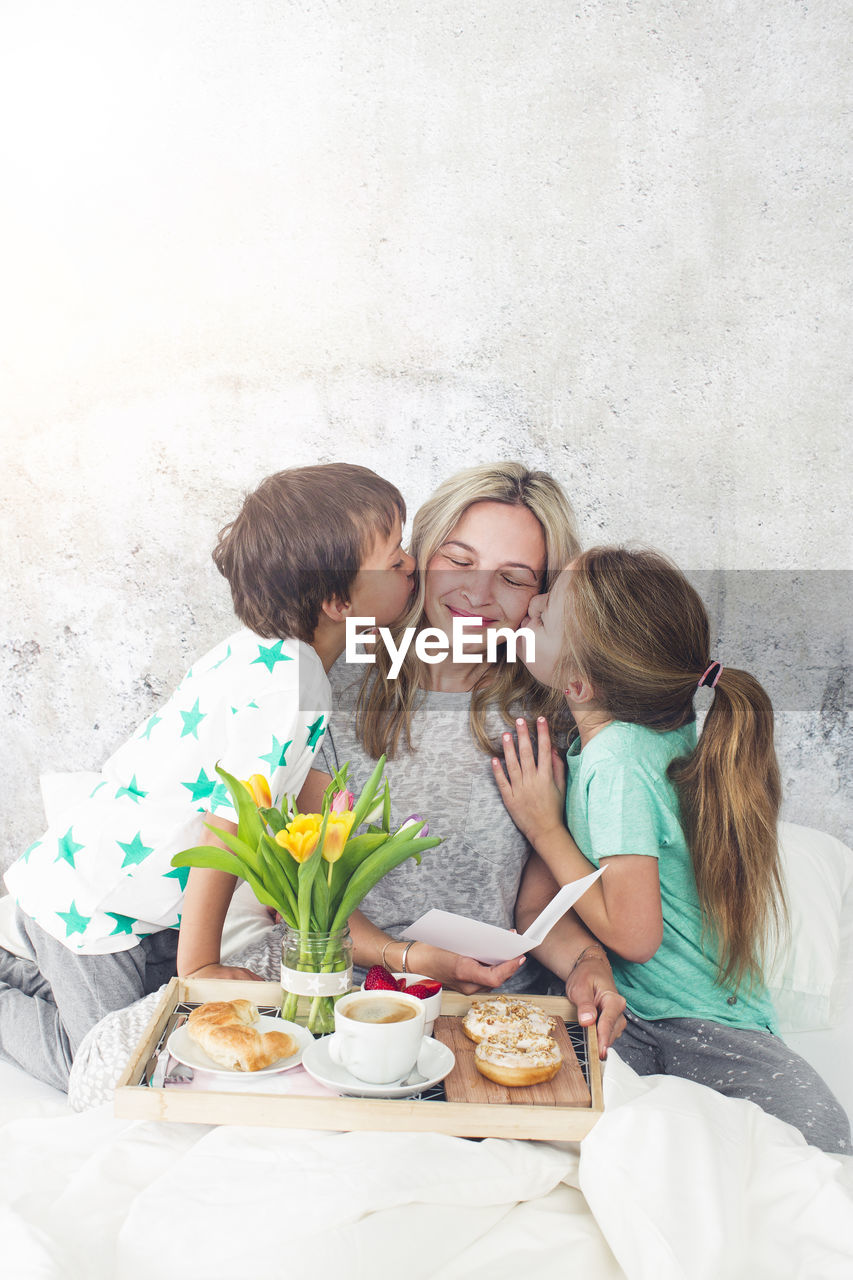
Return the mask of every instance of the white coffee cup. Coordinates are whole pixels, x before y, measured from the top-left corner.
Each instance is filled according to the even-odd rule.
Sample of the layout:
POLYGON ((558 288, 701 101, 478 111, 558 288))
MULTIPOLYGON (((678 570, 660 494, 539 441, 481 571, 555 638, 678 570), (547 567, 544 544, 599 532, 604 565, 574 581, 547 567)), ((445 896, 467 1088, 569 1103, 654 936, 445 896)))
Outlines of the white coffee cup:
POLYGON ((335 1006, 335 1032, 327 1041, 329 1057, 359 1080, 373 1084, 390 1084, 403 1079, 415 1066, 424 1037, 425 1014, 423 1001, 403 993, 379 990, 353 992, 339 999, 335 1006))

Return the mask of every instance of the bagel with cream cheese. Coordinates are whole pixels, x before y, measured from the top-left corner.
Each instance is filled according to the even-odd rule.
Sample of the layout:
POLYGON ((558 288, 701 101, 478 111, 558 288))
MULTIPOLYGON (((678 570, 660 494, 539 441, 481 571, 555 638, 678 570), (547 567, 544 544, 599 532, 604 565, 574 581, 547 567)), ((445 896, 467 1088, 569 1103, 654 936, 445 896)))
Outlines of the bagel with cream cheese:
POLYGON ((555 1040, 548 1035, 538 1035, 526 1032, 498 1032, 477 1044, 474 1057, 477 1070, 487 1078, 499 1084, 512 1087, 529 1086, 545 1082, 556 1076, 562 1065, 562 1054, 555 1040))
POLYGON ((538 1006, 527 1000, 499 995, 488 1000, 473 1002, 462 1020, 462 1030, 475 1044, 502 1032, 526 1032, 532 1034, 549 1036, 555 1027, 555 1019, 538 1006))

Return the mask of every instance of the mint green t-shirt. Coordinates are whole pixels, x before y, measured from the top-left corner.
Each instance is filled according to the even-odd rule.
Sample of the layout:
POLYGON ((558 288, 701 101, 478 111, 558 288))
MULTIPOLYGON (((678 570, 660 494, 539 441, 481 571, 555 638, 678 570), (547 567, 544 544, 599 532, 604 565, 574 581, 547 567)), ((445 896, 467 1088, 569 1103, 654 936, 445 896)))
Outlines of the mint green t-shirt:
POLYGON ((652 959, 642 964, 624 960, 613 952, 609 953, 616 982, 631 1011, 645 1020, 685 1017, 704 1018, 736 1027, 776 1031, 776 1019, 765 988, 744 983, 739 991, 717 985, 713 944, 704 952, 702 944, 702 919, 690 853, 681 827, 677 792, 667 777, 667 767, 673 759, 690 754, 697 744, 695 722, 676 730, 661 733, 639 725, 615 721, 598 732, 582 750, 577 738, 567 752, 568 778, 566 813, 570 833, 586 857, 597 867, 601 859, 623 855, 652 856, 658 860, 663 920, 663 941, 652 959))

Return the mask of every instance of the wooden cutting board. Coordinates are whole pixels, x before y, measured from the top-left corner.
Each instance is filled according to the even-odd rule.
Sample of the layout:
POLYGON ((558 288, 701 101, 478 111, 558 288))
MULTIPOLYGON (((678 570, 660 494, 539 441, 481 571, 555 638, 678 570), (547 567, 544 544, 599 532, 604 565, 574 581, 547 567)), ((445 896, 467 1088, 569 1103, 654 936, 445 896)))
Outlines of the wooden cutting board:
POLYGON ((509 1087, 498 1084, 481 1075, 475 1066, 474 1053, 476 1046, 464 1033, 459 1017, 441 1016, 435 1021, 433 1036, 452 1049, 456 1058, 456 1065, 444 1081, 445 1095, 449 1102, 476 1102, 530 1104, 549 1106, 591 1106, 590 1093, 565 1025, 559 1018, 553 1035, 563 1055, 563 1066, 552 1080, 529 1087, 509 1087))

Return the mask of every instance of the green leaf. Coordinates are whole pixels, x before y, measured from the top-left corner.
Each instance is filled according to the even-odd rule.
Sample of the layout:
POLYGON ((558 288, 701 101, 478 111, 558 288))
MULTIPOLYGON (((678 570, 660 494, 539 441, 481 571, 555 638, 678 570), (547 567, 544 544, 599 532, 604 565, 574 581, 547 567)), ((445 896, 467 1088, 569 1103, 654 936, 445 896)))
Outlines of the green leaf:
POLYGON ((364 859, 350 880, 328 930, 333 931, 340 929, 364 897, 384 875, 410 857, 415 857, 419 864, 421 853, 442 843, 439 837, 420 838, 415 836, 401 839, 394 837, 373 854, 364 859))
POLYGON ((203 824, 238 857, 242 859, 256 876, 261 876, 262 872, 256 848, 250 847, 248 843, 238 835, 227 831, 212 824, 207 823, 203 824))
POLYGON ((238 834, 252 849, 256 849, 263 827, 262 820, 253 799, 245 786, 217 763, 215 769, 225 783, 231 795, 233 804, 238 816, 238 834))
POLYGON ((288 923, 297 919, 297 906, 295 892, 288 882, 282 863, 273 851, 280 848, 264 834, 262 834, 258 852, 265 871, 264 881, 272 889, 278 901, 286 904, 289 910, 278 909, 288 923))
POLYGON ((382 825, 385 831, 390 831, 391 810, 390 809, 390 788, 387 778, 385 782, 383 802, 383 806, 382 825))
POLYGON ((274 807, 259 810, 261 816, 268 829, 275 835, 286 826, 289 820, 279 809, 274 807))
POLYGON ((173 867, 188 866, 219 870, 246 880, 258 900, 280 912, 286 919, 286 912, 260 879, 239 858, 225 850, 219 849, 209 845, 204 845, 185 850, 175 855, 170 862, 173 867))
POLYGON ((316 846, 310 857, 299 866, 298 875, 298 893, 297 897, 299 926, 304 932, 308 930, 312 907, 313 885, 322 860, 322 848, 327 825, 327 815, 323 821, 320 831, 320 835, 316 846))
POLYGON ((357 830, 368 814, 374 806, 376 792, 378 788, 386 762, 386 756, 382 755, 379 759, 375 768, 354 806, 353 830, 357 830))
POLYGON ((388 841, 388 835, 382 831, 362 833, 349 839, 339 860, 333 867, 331 886, 331 904, 332 914, 336 912, 351 876, 362 862, 388 841))
POLYGON ((324 871, 329 867, 325 862, 315 875, 313 883, 313 898, 312 905, 314 917, 317 923, 318 932, 328 932, 330 916, 330 889, 324 871))
POLYGON ((261 844, 276 864, 295 897, 298 886, 298 873, 299 865, 287 849, 264 833, 261 838, 261 844))

